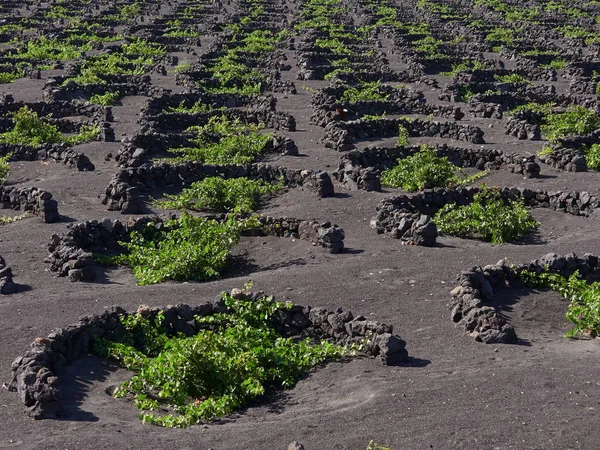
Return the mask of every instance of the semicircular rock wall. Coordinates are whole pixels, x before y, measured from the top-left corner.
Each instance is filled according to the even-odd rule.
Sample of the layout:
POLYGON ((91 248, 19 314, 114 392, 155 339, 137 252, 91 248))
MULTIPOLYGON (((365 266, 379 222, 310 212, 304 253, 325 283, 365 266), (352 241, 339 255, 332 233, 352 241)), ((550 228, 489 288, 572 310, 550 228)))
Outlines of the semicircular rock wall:
POLYGON ((587 253, 580 257, 573 253, 562 255, 554 253, 549 253, 529 263, 517 265, 510 265, 506 260, 502 260, 495 264, 483 266, 476 266, 459 274, 457 278, 458 284, 451 292, 452 299, 449 304, 451 311, 451 320, 461 329, 472 336, 477 341, 487 343, 503 343, 514 344, 519 342, 515 329, 501 311, 491 305, 496 289, 508 287, 521 287, 525 285, 520 279, 520 274, 525 271, 540 273, 544 271, 569 276, 578 271, 585 278, 597 277, 600 270, 598 263, 598 256, 591 253, 587 253))
MULTIPOLYGON (((12 365, 12 378, 8 385, 9 390, 17 392, 29 415, 35 419, 57 418, 60 414, 60 377, 65 366, 92 353, 94 339, 99 338, 117 341, 123 337, 126 330, 119 319, 137 313, 125 311, 122 307, 115 306, 99 315, 85 316, 78 323, 56 329, 45 338, 36 338, 24 355, 16 358, 12 365)), ((326 340, 341 345, 364 344, 364 354, 373 357, 378 356, 385 365, 397 365, 407 360, 408 354, 405 348, 406 343, 398 335, 393 333, 393 326, 367 319, 363 316, 357 316, 340 308, 335 311, 317 307, 295 305, 290 309, 284 309, 274 316, 273 323, 284 337, 308 337, 318 340, 326 340)), ((163 323, 172 335, 180 332, 190 337, 201 330, 195 320, 196 316, 206 317, 218 312, 227 312, 220 298, 217 302, 206 302, 193 305, 184 304, 170 305, 162 309, 165 319, 163 323)), ((241 289, 235 289, 230 293, 234 297, 257 299, 262 294, 245 294, 241 289)), ((155 316, 160 309, 141 306, 137 312, 155 316)))

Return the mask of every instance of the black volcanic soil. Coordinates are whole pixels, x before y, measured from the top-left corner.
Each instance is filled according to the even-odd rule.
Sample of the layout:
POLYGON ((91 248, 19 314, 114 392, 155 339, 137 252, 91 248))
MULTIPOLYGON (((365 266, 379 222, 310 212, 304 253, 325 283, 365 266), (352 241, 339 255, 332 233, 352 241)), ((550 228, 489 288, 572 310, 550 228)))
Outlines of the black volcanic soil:
MULTIPOLYGON (((77 147, 97 165, 94 172, 77 172, 58 163, 12 162, 9 184, 40 187, 53 192, 65 221, 43 225, 35 216, 0 228, 0 253, 12 268, 22 292, 0 298, 0 371, 8 382, 11 362, 36 338, 116 303, 132 311, 141 303, 158 306, 215 299, 220 292, 253 281, 255 289, 275 295, 277 299, 331 308, 342 308, 394 325, 394 330, 406 341, 411 360, 403 366, 387 367, 375 360, 363 358, 321 366, 293 387, 222 421, 181 429, 164 429, 142 424, 132 403, 110 397, 111 388, 127 378, 128 373, 93 357, 75 363, 63 375, 63 419, 35 421, 27 416, 17 395, 0 388, 0 449, 284 449, 294 439, 303 443, 307 450, 364 449, 370 439, 400 449, 597 449, 600 445, 600 340, 567 340, 562 335, 570 328, 564 316, 568 303, 554 293, 525 290, 500 291, 496 298, 522 338, 520 345, 483 345, 462 334, 452 323, 447 305, 456 274, 473 266, 494 263, 505 257, 514 262, 526 262, 550 252, 600 253, 600 222, 541 209, 532 212, 541 225, 534 243, 500 245, 441 236, 437 248, 404 246, 397 240, 378 235, 368 226, 379 200, 396 192, 348 191, 336 184, 336 197, 321 199, 308 192, 292 188, 269 202, 260 213, 332 221, 345 229, 347 252, 334 256, 301 240, 272 238, 244 238, 234 250, 235 264, 224 279, 207 283, 171 283, 139 287, 128 269, 107 270, 98 283, 74 283, 54 276, 43 262, 51 234, 62 232, 69 221, 83 221, 101 217, 124 218, 120 213, 106 211, 98 199, 116 170, 115 162, 103 158, 110 152, 115 154, 120 144, 97 142, 77 147)), ((340 155, 318 143, 324 131, 308 122, 310 94, 298 87, 323 88, 325 82, 297 81, 298 95, 278 95, 278 110, 295 114, 299 131, 289 134, 297 143, 301 156, 272 156, 267 159, 292 168, 335 170, 340 155)), ((487 184, 598 192, 598 173, 564 173, 542 165, 543 178, 529 180, 500 170, 487 176, 487 184)), ((466 118, 463 123, 481 124, 490 148, 537 151, 544 143, 522 142, 505 135, 499 121, 466 118)), ((133 134, 143 97, 128 97, 114 110, 117 139, 133 134)), ((0 92, 12 92, 16 100, 39 100, 43 82, 23 79, 11 85, 0 85, 0 92)), ((177 91, 172 73, 156 83, 177 91)), ((290 76, 292 80, 297 67, 292 59, 290 76)))

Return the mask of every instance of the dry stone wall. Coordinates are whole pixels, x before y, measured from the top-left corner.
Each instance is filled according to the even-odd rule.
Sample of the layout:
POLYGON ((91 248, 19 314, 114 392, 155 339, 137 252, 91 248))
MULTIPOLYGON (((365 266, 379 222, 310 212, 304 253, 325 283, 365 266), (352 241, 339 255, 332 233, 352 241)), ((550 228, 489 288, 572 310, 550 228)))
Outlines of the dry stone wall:
POLYGON ((40 216, 43 222, 50 223, 58 221, 60 218, 58 211, 58 202, 52 198, 52 193, 32 187, 28 188, 18 188, 10 186, 0 186, 0 208, 5 209, 10 209, 24 211, 40 216))
MULTIPOLYGON (((65 366, 92 353, 94 340, 100 338, 118 342, 126 333, 120 318, 132 315, 120 307, 115 306, 101 314, 83 317, 75 324, 56 329, 45 338, 37 338, 24 355, 15 359, 12 365, 12 378, 8 385, 9 390, 16 391, 30 416, 37 419, 56 418, 60 412, 60 378, 65 366)), ((386 365, 400 364, 408 358, 405 341, 393 332, 393 326, 367 319, 363 316, 357 316, 340 308, 334 311, 316 307, 295 305, 290 309, 281 310, 273 319, 274 325, 283 336, 330 341, 340 345, 363 344, 365 355, 378 358, 386 365)), ((164 325, 171 334, 182 333, 190 337, 202 329, 195 320, 195 316, 204 317, 227 310, 221 300, 215 302, 206 302, 194 305, 185 304, 169 305, 162 310, 165 318, 164 325)), ((247 294, 236 288, 231 294, 236 298, 247 298, 255 300, 261 298, 262 294, 247 294)), ((159 309, 142 306, 137 311, 150 318, 156 317, 159 309)))
POLYGON ((458 284, 451 292, 452 298, 449 305, 452 310, 451 318, 459 328, 468 333, 478 341, 486 343, 503 343, 514 344, 519 342, 514 328, 500 310, 492 305, 496 289, 510 287, 523 287, 524 283, 520 280, 519 275, 525 271, 540 273, 545 270, 568 277, 577 271, 585 278, 596 276, 600 271, 597 255, 587 253, 580 257, 573 253, 562 255, 554 253, 549 253, 530 263, 513 266, 505 260, 501 260, 496 265, 478 266, 463 272, 457 277, 458 284))

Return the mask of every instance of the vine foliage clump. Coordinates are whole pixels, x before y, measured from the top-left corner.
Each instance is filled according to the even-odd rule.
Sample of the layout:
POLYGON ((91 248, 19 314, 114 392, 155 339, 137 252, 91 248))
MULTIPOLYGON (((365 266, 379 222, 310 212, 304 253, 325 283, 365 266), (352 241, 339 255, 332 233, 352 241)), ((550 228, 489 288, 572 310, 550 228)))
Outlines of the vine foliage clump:
POLYGON ((183 427, 227 415, 259 398, 272 386, 288 388, 294 386, 298 379, 311 368, 328 360, 341 357, 350 353, 350 349, 323 341, 315 344, 308 339, 298 340, 283 337, 276 330, 273 319, 278 312, 292 307, 264 296, 236 298, 224 293, 222 299, 226 312, 195 318, 200 331, 191 337, 180 335, 168 337, 163 322, 164 316, 159 313, 153 321, 138 314, 121 319, 128 332, 120 343, 96 339, 95 350, 100 356, 114 358, 124 367, 134 372, 134 376, 115 391, 115 397, 133 396, 136 406, 142 411, 140 417, 144 422, 167 427, 183 427))

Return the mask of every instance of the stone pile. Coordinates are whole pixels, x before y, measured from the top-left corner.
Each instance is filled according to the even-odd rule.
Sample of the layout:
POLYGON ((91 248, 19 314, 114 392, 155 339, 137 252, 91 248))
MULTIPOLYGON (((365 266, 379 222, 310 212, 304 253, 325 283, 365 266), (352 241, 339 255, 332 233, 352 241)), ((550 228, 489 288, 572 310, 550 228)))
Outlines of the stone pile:
POLYGON ((0 256, 0 295, 8 295, 17 292, 18 288, 17 284, 13 283, 13 276, 12 269, 8 266, 7 266, 6 262, 2 256, 0 256))
MULTIPOLYGON (((183 133, 178 133, 160 134, 151 132, 147 134, 138 133, 133 135, 132 139, 126 138, 122 141, 122 145, 115 157, 119 167, 138 167, 144 164, 148 164, 152 163, 152 159, 158 156, 165 156, 160 154, 171 148, 186 147, 190 145, 189 139, 183 133)), ((290 138, 273 132, 266 143, 265 153, 294 156, 298 156, 298 148, 294 141, 290 138)))
MULTIPOLYGON (((65 366, 92 353, 94 339, 99 338, 120 342, 126 331, 120 319, 136 313, 128 313, 122 307, 115 306, 101 314, 83 317, 78 323, 54 330, 47 338, 37 338, 24 355, 15 359, 12 365, 12 378, 8 385, 9 390, 17 392, 29 415, 37 419, 56 418, 60 409, 60 378, 65 366)), ((363 316, 357 316, 340 308, 335 311, 308 306, 295 305, 290 308, 282 309, 272 320, 282 336, 325 340, 341 345, 362 344, 366 355, 380 358, 385 365, 395 365, 406 361, 408 357, 404 341, 393 332, 393 326, 367 319, 363 316)), ((191 336, 200 331, 200 326, 195 320, 196 316, 205 317, 217 313, 227 312, 221 299, 216 302, 205 302, 194 306, 186 304, 169 305, 162 310, 165 318, 163 323, 172 334, 179 333, 191 336)), ((248 294, 238 288, 230 292, 234 298, 255 299, 263 298, 263 294, 248 294)), ((149 318, 157 317, 158 309, 141 306, 137 311, 149 318)))
MULTIPOLYGON (((93 267, 94 263, 93 252, 101 253, 120 254, 125 250, 118 242, 129 242, 132 231, 141 232, 151 221, 157 229, 163 227, 168 218, 153 216, 145 216, 138 218, 132 218, 124 222, 117 220, 104 219, 99 221, 93 220, 75 224, 67 224, 67 230, 60 235, 53 234, 48 247, 50 253, 44 261, 50 264, 50 270, 57 273, 58 277, 67 277, 72 282, 83 281, 87 282, 95 279, 96 275, 93 267)), ((260 228, 253 230, 249 230, 247 234, 268 236, 289 237, 310 241, 315 245, 322 247, 332 253, 341 253, 344 248, 345 233, 343 229, 328 222, 321 223, 313 220, 305 220, 286 217, 278 218, 259 216, 260 228)), ((215 217, 219 220, 226 220, 228 216, 225 214, 215 217)))
POLYGON ((12 159, 24 161, 45 160, 61 161, 66 165, 74 168, 80 171, 92 171, 96 168, 86 155, 75 151, 65 143, 57 144, 43 144, 37 147, 33 147, 28 145, 10 144, 0 143, 0 156, 4 156, 8 154, 12 154, 12 159))
POLYGON ((587 163, 584 155, 580 150, 558 147, 553 147, 551 153, 539 155, 539 160, 544 163, 549 165, 557 169, 569 172, 583 172, 587 171, 587 163))
POLYGON ((586 149, 595 144, 600 144, 600 129, 592 132, 584 136, 570 136, 558 139, 558 142, 552 148, 552 153, 540 155, 540 160, 545 163, 560 170, 571 172, 580 172, 587 171, 588 168, 584 152, 586 149))
MULTIPOLYGON (((362 189, 370 191, 381 191, 380 171, 394 167, 398 161, 419 152, 420 146, 411 146, 409 147, 366 147, 361 150, 352 150, 341 157, 337 170, 333 174, 335 179, 350 189, 362 189)), ((482 170, 506 170, 532 178, 539 176, 540 166, 535 160, 535 155, 507 154, 500 150, 451 147, 444 144, 436 147, 437 155, 446 157, 458 167, 472 167, 482 170)))
POLYGON ((58 221, 60 218, 58 211, 58 202, 52 198, 52 193, 32 187, 28 188, 19 188, 12 186, 0 186, 0 208, 5 209, 10 209, 24 211, 40 216, 43 222, 50 223, 58 221))
POLYGON ((173 164, 165 162, 152 166, 147 164, 140 167, 123 169, 115 174, 101 197, 101 202, 107 206, 109 210, 115 210, 130 214, 141 213, 145 211, 144 193, 152 189, 168 187, 184 187, 208 177, 215 176, 226 178, 233 178, 246 177, 253 179, 260 179, 267 182, 276 182, 283 178, 284 185, 290 187, 300 187, 315 193, 320 197, 331 197, 335 195, 333 184, 328 173, 321 171, 298 170, 288 169, 282 166, 273 166, 262 163, 249 164, 244 166, 232 165, 208 165, 197 162, 188 162, 181 164, 173 164))
POLYGON ((215 114, 224 114, 232 118, 238 117, 250 123, 262 123, 267 127, 278 130, 295 131, 296 127, 295 118, 290 114, 276 111, 276 99, 270 95, 253 96, 238 94, 214 94, 191 92, 193 93, 165 94, 159 98, 149 99, 141 111, 141 118, 139 122, 141 127, 148 125, 156 131, 167 130, 181 130, 193 125, 198 125, 203 117, 208 117, 215 114), (181 107, 190 108, 198 102, 216 109, 205 113, 176 113, 166 112, 171 108, 181 107))
POLYGON ((8 116, 25 106, 39 115, 44 117, 48 116, 50 120, 61 119, 74 116, 81 116, 90 118, 89 123, 113 122, 112 108, 94 104, 83 104, 61 100, 45 102, 16 102, 11 94, 4 94, 0 96, 0 116, 8 116))
POLYGON ((554 253, 550 253, 530 263, 513 266, 502 260, 495 265, 477 266, 463 272, 457 277, 458 285, 451 291, 452 299, 450 303, 452 320, 460 328, 471 335, 478 341, 486 343, 504 343, 513 344, 518 342, 516 332, 505 316, 496 308, 491 306, 496 289, 508 287, 523 287, 524 285, 519 276, 524 271, 539 273, 546 270, 567 277, 578 271, 584 278, 596 276, 600 269, 597 256, 587 253, 580 257, 572 253, 562 256, 554 253))
POLYGON ((386 100, 365 100, 353 102, 346 101, 341 98, 348 85, 341 84, 332 86, 319 90, 312 96, 311 105, 314 111, 310 118, 312 123, 324 127, 329 123, 341 119, 336 111, 344 110, 344 120, 356 120, 365 115, 402 114, 413 114, 432 115, 460 120, 464 115, 459 108, 451 105, 434 105, 428 104, 422 92, 406 88, 400 88, 387 85, 380 85, 381 94, 386 96, 386 100))
POLYGON ((106 86, 109 85, 114 92, 118 91, 123 96, 161 96, 165 91, 165 89, 151 84, 151 75, 105 75, 106 83, 80 85, 71 80, 66 83, 68 76, 58 76, 48 79, 44 87, 44 99, 48 102, 52 102, 64 100, 69 101, 74 98, 78 98, 81 93, 91 96, 95 94, 102 95, 106 92, 106 86))
POLYGON ((326 147, 339 151, 347 151, 355 148, 354 143, 360 140, 376 137, 381 138, 398 136, 398 129, 401 124, 406 128, 410 136, 417 137, 437 137, 464 141, 477 144, 485 143, 482 130, 475 126, 459 124, 455 122, 443 122, 415 119, 400 118, 396 119, 383 118, 375 120, 358 120, 345 122, 339 121, 329 123, 325 128, 324 142, 326 147))
MULTIPOLYGON (((408 244, 430 246, 436 245, 437 229, 431 218, 446 204, 455 203, 459 206, 464 206, 472 202, 475 195, 481 190, 475 187, 469 188, 459 187, 457 188, 441 188, 427 189, 413 195, 402 195, 383 199, 377 207, 377 214, 371 219, 371 226, 380 234, 387 234, 408 244)), ((600 198, 585 191, 576 191, 570 192, 535 190, 520 188, 503 188, 500 192, 501 198, 506 202, 522 199, 525 205, 530 208, 545 208, 574 215, 597 219, 600 215, 600 198)))

